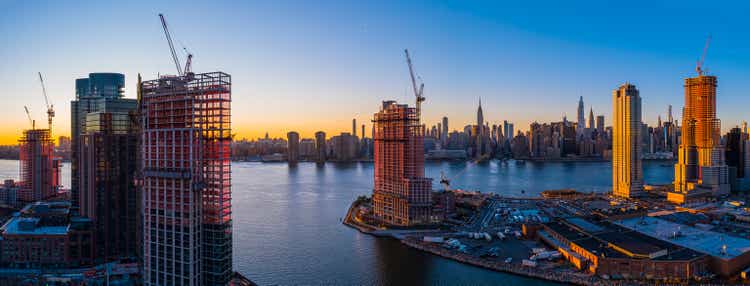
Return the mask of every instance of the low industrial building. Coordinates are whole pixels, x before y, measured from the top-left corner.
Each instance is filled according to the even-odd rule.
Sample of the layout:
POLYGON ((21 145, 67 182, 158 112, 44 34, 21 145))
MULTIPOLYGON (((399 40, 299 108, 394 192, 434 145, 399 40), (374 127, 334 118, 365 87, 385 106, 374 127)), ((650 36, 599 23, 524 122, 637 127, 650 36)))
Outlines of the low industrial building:
POLYGON ((561 252, 564 257, 579 269, 594 273, 603 277, 634 279, 670 279, 687 280, 705 276, 708 272, 708 260, 706 255, 683 247, 653 238, 608 222, 593 222, 578 218, 570 218, 543 224, 537 235, 542 241, 561 252))
POLYGON ((735 275, 750 265, 750 239, 713 231, 678 223, 657 217, 643 217, 623 220, 616 223, 621 226, 630 229, 647 236, 684 247, 709 256, 710 271, 724 277, 735 275))
POLYGON ((37 202, 26 206, 19 212, 14 214, 0 229, 0 264, 14 268, 67 268, 91 265, 94 259, 93 230, 89 219, 70 216, 70 202, 37 202))

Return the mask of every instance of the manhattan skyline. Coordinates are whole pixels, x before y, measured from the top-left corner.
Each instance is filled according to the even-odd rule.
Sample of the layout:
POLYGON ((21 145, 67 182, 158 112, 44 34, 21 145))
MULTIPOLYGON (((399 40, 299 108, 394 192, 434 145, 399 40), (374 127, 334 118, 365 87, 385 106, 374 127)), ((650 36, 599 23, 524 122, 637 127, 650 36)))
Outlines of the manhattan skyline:
POLYGON ((429 126, 448 116, 453 131, 474 120, 477 99, 482 98, 485 120, 493 124, 506 120, 515 123, 516 130, 526 131, 531 122, 559 121, 566 114, 569 120, 575 119, 577 98, 583 96, 586 108, 611 119, 610 87, 627 80, 637 85, 642 94, 644 123, 655 125, 658 114, 665 118, 667 105, 674 105, 676 120, 682 117, 683 78, 694 74, 695 61, 700 57, 707 34, 713 37, 705 62, 709 74, 718 76, 717 114, 722 118, 722 133, 746 120, 742 113, 745 100, 742 85, 750 75, 749 40, 743 37, 742 3, 735 3, 733 10, 707 7, 697 2, 630 3, 612 10, 609 4, 589 3, 531 5, 498 3, 491 6, 457 2, 351 3, 347 2, 256 4, 239 3, 177 5, 173 2, 116 4, 85 2, 70 3, 5 1, 0 3, 0 30, 11 40, 0 48, 0 57, 7 59, 0 69, 0 100, 7 123, 0 127, 0 144, 16 144, 22 129, 28 127, 22 106, 28 105, 35 120, 44 122, 44 103, 36 72, 43 72, 50 99, 57 111, 53 129, 56 136, 70 134, 70 100, 75 97, 74 82, 92 72, 116 72, 126 74, 126 98, 135 98, 136 75, 140 72, 146 78, 175 73, 155 15, 163 11, 168 17, 179 50, 183 44, 195 55, 195 69, 211 67, 233 74, 235 81, 244 83, 236 86, 234 126, 237 138, 284 137, 287 131, 298 131, 301 138, 311 138, 317 129, 332 134, 350 130, 352 117, 371 126, 372 107, 384 98, 412 103, 408 71, 401 52, 405 47, 412 51, 416 70, 425 83, 423 122, 429 126), (638 20, 620 23, 610 16, 615 13, 638 14, 638 20), (210 14, 199 25, 194 22, 198 11, 206 11, 210 14), (564 16, 571 14, 586 16, 579 19, 564 16))

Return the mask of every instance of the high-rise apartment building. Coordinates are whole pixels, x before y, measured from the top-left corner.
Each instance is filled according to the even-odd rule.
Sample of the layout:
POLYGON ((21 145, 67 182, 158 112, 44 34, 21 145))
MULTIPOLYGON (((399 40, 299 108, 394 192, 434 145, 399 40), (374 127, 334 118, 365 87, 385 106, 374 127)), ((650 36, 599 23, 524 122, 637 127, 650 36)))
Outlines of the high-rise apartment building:
POLYGON ((724 151, 720 143, 720 121, 716 116, 716 94, 717 80, 716 76, 701 75, 697 77, 685 79, 685 106, 683 112, 681 131, 682 136, 678 152, 678 161, 675 165, 674 192, 668 194, 668 200, 677 203, 681 203, 698 199, 707 195, 719 196, 728 194, 730 190, 729 181, 729 172, 726 164, 724 151))
POLYGON ((299 160, 299 154, 300 156, 299 147, 299 135, 296 131, 292 131, 287 133, 287 160, 289 164, 296 164, 299 160))
POLYGON ((442 119, 442 129, 441 138, 440 138, 443 145, 444 146, 446 146, 448 142, 448 131, 449 133, 448 124, 448 118, 444 116, 442 119))
POLYGON ((325 132, 321 131, 319 131, 315 133, 315 138, 317 154, 317 163, 325 163, 327 155, 326 136, 325 132))
POLYGON ((17 200, 23 203, 28 203, 43 200, 54 196, 59 186, 60 174, 60 162, 54 158, 54 143, 50 135, 49 129, 37 129, 33 128, 23 131, 23 137, 19 140, 20 146, 19 152, 20 180, 20 188, 17 194, 17 200))
POLYGON ((141 126, 142 161, 141 166, 144 224, 143 229, 143 285, 226 285, 232 275, 231 169, 230 161, 231 150, 231 77, 222 71, 181 76, 164 76, 155 80, 145 81, 139 84, 139 107, 141 126))
POLYGON ((612 160, 613 194, 620 197, 629 198, 640 195, 643 190, 643 174, 641 156, 642 150, 641 139, 642 135, 641 108, 641 99, 638 91, 634 85, 627 83, 622 85, 613 92, 613 124, 612 147, 612 160))
POLYGON ((374 187, 373 196, 374 216, 377 222, 385 225, 406 226, 429 223, 430 221, 432 180, 424 176, 424 127, 419 122, 419 118, 415 108, 411 108, 404 104, 398 104, 394 101, 384 101, 379 112, 374 114, 374 126, 375 130, 374 143, 374 187))
POLYGON ((590 111, 588 119, 588 128, 592 130, 595 128, 595 123, 593 111, 593 108, 590 108, 590 111))
POLYGON ((357 136, 357 132, 356 127, 357 127, 356 122, 356 118, 354 119, 352 119, 352 133, 350 133, 354 136, 357 136))
POLYGON ((605 119, 604 115, 598 115, 596 118, 596 128, 597 132, 601 137, 604 133, 605 127, 605 119))
POLYGON ((80 185, 82 180, 89 180, 86 173, 82 172, 79 167, 81 163, 80 137, 85 128, 86 117, 88 113, 97 112, 128 112, 135 109, 136 105, 136 100, 123 98, 124 92, 125 78, 123 74, 115 73, 90 73, 87 78, 81 78, 76 80, 76 99, 71 102, 71 195, 72 211, 77 212, 80 206, 80 185))
POLYGON ((80 215, 90 218, 94 226, 95 256, 100 261, 113 261, 125 257, 135 257, 139 255, 138 251, 140 228, 140 199, 135 183, 138 155, 138 130, 136 109, 129 112, 98 112, 88 113, 86 117, 85 128, 80 135, 80 169, 87 180, 80 180, 80 215))

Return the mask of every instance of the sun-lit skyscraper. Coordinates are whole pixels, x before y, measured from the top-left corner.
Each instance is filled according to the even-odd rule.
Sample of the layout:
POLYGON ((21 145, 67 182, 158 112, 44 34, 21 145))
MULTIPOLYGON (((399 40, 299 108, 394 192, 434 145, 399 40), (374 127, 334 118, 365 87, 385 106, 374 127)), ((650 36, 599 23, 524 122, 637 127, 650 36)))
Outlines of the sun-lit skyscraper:
POLYGON ((668 194, 668 200, 679 203, 689 201, 693 197, 709 194, 716 196, 728 194, 730 190, 729 181, 729 172, 725 160, 724 150, 720 143, 720 121, 716 116, 716 97, 717 77, 701 74, 697 77, 685 79, 685 105, 683 110, 682 127, 682 137, 678 151, 678 161, 675 165, 674 193, 668 194))
POLYGON ((232 273, 231 167, 230 163, 231 147, 231 77, 223 71, 182 76, 164 76, 158 79, 142 82, 139 86, 142 155, 141 166, 144 222, 143 229, 143 279, 145 285, 227 285, 232 273))
POLYGON ((406 226, 429 223, 431 207, 431 200, 432 180, 424 176, 424 127, 420 124, 416 108, 409 107, 405 104, 398 104, 394 101, 384 101, 379 112, 374 114, 374 173, 373 210, 376 221, 385 225, 406 226))
POLYGON ((643 174, 641 156, 642 150, 641 140, 642 136, 641 107, 641 99, 638 91, 634 85, 627 83, 622 85, 617 89, 613 91, 613 116, 612 161, 613 195, 626 198, 637 196, 643 191, 643 174))

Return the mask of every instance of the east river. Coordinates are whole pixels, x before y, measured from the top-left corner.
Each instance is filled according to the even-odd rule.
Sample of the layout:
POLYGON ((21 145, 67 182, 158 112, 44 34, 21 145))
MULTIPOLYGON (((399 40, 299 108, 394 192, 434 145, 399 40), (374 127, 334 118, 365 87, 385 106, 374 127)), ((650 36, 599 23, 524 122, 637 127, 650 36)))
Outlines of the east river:
MULTIPOLYGON (((487 270, 462 264, 411 249, 392 239, 376 238, 362 234, 341 224, 340 220, 350 204, 358 195, 370 195, 373 181, 372 163, 330 164, 320 167, 312 163, 301 163, 293 168, 284 163, 262 163, 236 162, 232 165, 233 201, 234 268, 261 285, 519 285, 554 285, 547 282, 487 270)), ((441 170, 451 181, 454 188, 492 192, 508 196, 537 196, 542 190, 572 188, 584 192, 605 192, 611 186, 611 167, 609 162, 547 163, 528 162, 521 164, 511 161, 501 162, 493 161, 480 164, 460 162, 429 162, 426 167, 427 176, 433 178, 433 188, 438 189, 441 170)), ((652 184, 669 183, 673 177, 673 168, 669 162, 655 161, 644 161, 645 182, 652 184)), ((0 179, 18 178, 18 160, 0 160, 0 179)), ((70 187, 70 164, 65 164, 62 172, 63 186, 70 187)))

